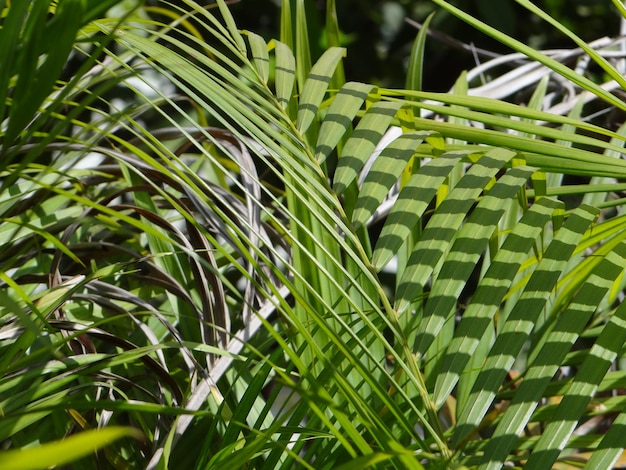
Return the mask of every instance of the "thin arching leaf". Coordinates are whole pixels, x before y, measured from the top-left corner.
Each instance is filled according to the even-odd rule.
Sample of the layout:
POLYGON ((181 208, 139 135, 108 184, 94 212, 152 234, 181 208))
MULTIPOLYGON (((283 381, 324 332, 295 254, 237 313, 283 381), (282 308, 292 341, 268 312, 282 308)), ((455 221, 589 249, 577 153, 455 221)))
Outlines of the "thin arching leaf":
POLYGON ((350 128, 355 117, 365 101, 369 93, 374 89, 373 85, 364 84, 356 82, 347 82, 339 91, 335 96, 325 115, 320 128, 319 137, 316 145, 315 154, 317 160, 321 165, 336 147, 339 142, 350 128))
POLYGON ((502 326, 495 343, 492 347, 481 372, 476 379, 472 392, 466 401, 462 402, 458 411, 459 423, 453 436, 454 442, 458 442, 474 429, 484 417, 495 396, 496 391, 512 365, 518 353, 533 329, 562 271, 584 233, 597 216, 597 210, 589 207, 580 207, 568 217, 567 221, 556 234, 554 239, 547 248, 540 262, 530 278, 522 295, 502 326))
POLYGON ((395 139, 380 152, 365 177, 351 221, 357 226, 364 224, 379 206, 382 201, 387 195, 392 186, 397 183, 400 176, 419 145, 431 134, 429 133, 412 132, 403 134, 395 139))
POLYGON ((416 37, 412 47, 407 71, 406 84, 406 89, 420 91, 422 90, 422 82, 424 74, 424 51, 430 23, 434 15, 434 11, 426 19, 416 37))
POLYGON ((345 145, 339 159, 333 183, 334 190, 340 194, 354 181, 379 142, 383 139, 384 134, 400 107, 399 103, 377 102, 369 107, 345 145))
POLYGON ((423 287, 433 271, 437 270, 442 260, 442 256, 448 251, 448 245, 453 241, 458 230, 477 197, 496 174, 516 154, 504 149, 495 149, 482 156, 467 172, 437 209, 413 250, 407 266, 398 285, 396 295, 396 310, 401 313, 407 311, 414 299, 414 293, 419 291, 419 286, 423 287))
POLYGON ((298 123, 298 130, 302 133, 306 132, 313 121, 330 83, 331 78, 338 63, 345 54, 344 48, 331 48, 325 52, 313 66, 310 73, 307 77, 300 95, 297 121, 298 123))
POLYGON ((514 49, 523 53, 534 60, 543 64, 555 71, 572 82, 587 90, 591 91, 599 97, 620 109, 626 109, 626 104, 612 93, 606 91, 592 81, 570 69, 557 61, 546 56, 536 51, 527 45, 508 36, 502 33, 482 22, 472 17, 466 13, 443 0, 432 0, 438 5, 474 27, 495 38, 500 42, 514 49))

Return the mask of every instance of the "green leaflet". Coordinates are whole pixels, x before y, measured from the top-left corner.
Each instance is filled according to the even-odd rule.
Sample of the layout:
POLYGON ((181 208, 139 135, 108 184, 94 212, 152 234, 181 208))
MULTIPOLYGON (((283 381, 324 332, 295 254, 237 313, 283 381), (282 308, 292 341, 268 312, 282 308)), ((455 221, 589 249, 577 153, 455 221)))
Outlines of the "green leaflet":
MULTIPOLYGON (((424 308, 423 317, 420 322, 415 341, 415 351, 422 355, 428 354, 430 360, 439 355, 439 351, 428 351, 434 339, 443 336, 442 328, 445 322, 456 313, 458 299, 471 274, 488 245, 490 239, 506 209, 504 201, 513 200, 518 192, 536 169, 520 166, 512 169, 502 176, 480 201, 460 230, 446 255, 445 260, 433 283, 429 296, 424 308)), ((452 338, 445 338, 440 342, 447 347, 452 338)))
POLYGON ((304 134, 312 123, 328 88, 332 76, 338 63, 345 54, 345 49, 341 48, 331 48, 325 52, 313 66, 307 77, 300 95, 297 122, 297 127, 300 132, 304 134))
MULTIPOLYGON (((529 252, 553 214, 562 204, 552 199, 542 198, 534 204, 515 225, 496 254, 483 278, 480 282, 469 305, 463 314, 461 321, 456 328, 454 337, 451 341, 444 359, 440 365, 440 372, 433 392, 437 405, 441 406, 446 397, 451 393, 462 373, 476 376, 479 370, 474 371, 467 366, 471 358, 476 358, 476 351, 488 331, 494 328, 494 319, 498 307, 507 293, 523 261, 527 259, 529 252)), ((482 363, 484 355, 478 358, 478 363, 482 363)))
POLYGON ((423 287, 433 271, 437 270, 442 260, 442 256, 447 252, 458 230, 477 197, 496 174, 515 154, 507 149, 495 149, 486 153, 468 170, 455 187, 439 206, 428 223, 422 235, 413 249, 405 270, 398 284, 396 295, 396 309, 400 315, 407 311, 414 300, 413 293, 418 291, 423 287))
POLYGON ((597 209, 582 206, 574 211, 555 235, 525 287, 524 291, 503 325, 499 329, 499 334, 486 359, 484 365, 473 386, 472 391, 467 400, 460 403, 458 411, 459 421, 453 436, 453 442, 457 443, 468 435, 482 420, 494 398, 496 392, 512 365, 516 357, 533 328, 562 272, 583 235, 598 215, 597 209))
POLYGON ((246 34, 250 44, 253 62, 260 77, 263 82, 267 83, 269 76, 269 57, 267 45, 262 37, 253 32, 247 31, 246 34))
POLYGON ((554 327, 525 375, 524 380, 516 391, 511 403, 498 425, 494 434, 499 437, 486 445, 483 461, 487 464, 484 468, 500 468, 504 460, 512 449, 518 436, 527 424, 533 412, 544 395, 546 387, 555 375, 576 340, 580 335, 603 298, 621 273, 626 260, 626 243, 622 242, 612 251, 602 259, 566 309, 559 316, 554 327))
POLYGON ((431 133, 427 132, 409 132, 401 135, 385 147, 376 158, 366 175, 359 193, 352 219, 352 223, 357 227, 366 223, 387 195, 391 187, 395 184, 418 147, 431 133))
POLYGON ((245 42, 235 23, 234 19, 225 1, 223 0, 216 0, 221 14, 223 19, 230 34, 230 38, 238 48, 241 54, 245 55, 247 49, 246 48, 245 42))
POLYGON ((416 174, 411 176, 406 184, 402 189, 397 200, 388 216, 378 241, 373 256, 372 263, 379 271, 389 262, 411 233, 439 188, 448 175, 461 160, 469 154, 466 152, 448 152, 420 167, 416 174))
POLYGON ((334 97, 325 115, 320 127, 319 137, 316 145, 315 154, 316 159, 321 165, 325 161, 346 133, 352 127, 352 122, 365 101, 368 95, 374 89, 373 85, 359 83, 357 82, 347 82, 334 97))
POLYGON ((278 41, 274 41, 276 62, 275 75, 275 81, 276 95, 279 103, 283 109, 287 108, 294 94, 295 74, 295 59, 291 50, 284 44, 278 41))
POLYGON ((340 155, 333 183, 333 188, 338 194, 342 194, 346 188, 352 184, 379 142, 380 142, 400 107, 401 103, 385 102, 375 102, 366 112, 345 145, 340 155))
POLYGON ((572 434, 580 417, 603 379, 608 369, 617 356, 626 341, 626 303, 622 303, 601 332, 578 371, 566 393, 553 416, 553 421, 547 424, 546 429, 535 446, 527 465, 547 466, 554 462, 572 434))

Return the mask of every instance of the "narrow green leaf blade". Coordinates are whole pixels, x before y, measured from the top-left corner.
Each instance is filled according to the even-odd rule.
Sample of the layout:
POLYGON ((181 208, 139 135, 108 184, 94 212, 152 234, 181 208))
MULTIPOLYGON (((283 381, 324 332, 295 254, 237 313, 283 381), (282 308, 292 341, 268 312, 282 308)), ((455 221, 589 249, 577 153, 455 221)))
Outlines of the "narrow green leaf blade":
POLYGON ((449 152, 421 166, 417 172, 411 176, 406 184, 402 189, 397 200, 388 217, 374 251, 372 262, 377 269, 381 269, 389 262, 409 236, 445 179, 460 161, 467 156, 467 152, 449 152))
POLYGON ((396 308, 399 313, 405 312, 414 300, 414 292, 420 292, 430 276, 437 268, 468 212, 486 186, 502 167, 514 157, 515 153, 506 149, 493 149, 480 158, 467 172, 437 209, 427 225, 420 239, 414 248, 410 257, 406 268, 398 285, 396 295, 396 308))
POLYGON ((501 384, 526 340, 531 333, 564 268, 585 232, 597 217, 598 210, 588 206, 581 206, 572 213, 558 232, 546 250, 540 262, 530 278, 520 298, 509 315, 496 340, 474 385, 473 390, 466 403, 458 411, 460 420, 453 436, 453 442, 458 442, 472 432, 485 416, 501 384))
MULTIPOLYGON (((327 47, 341 47, 340 38, 340 32, 336 8, 336 0, 327 0, 326 7, 326 24, 325 26, 327 43, 327 47)), ((345 84, 345 74, 343 64, 340 62, 337 67, 335 72, 331 80, 331 88, 337 90, 345 84)))
POLYGON ((141 438, 143 434, 134 428, 112 426, 107 428, 85 431, 58 441, 40 445, 32 448, 0 452, 0 467, 6 470, 29 470, 42 469, 67 464, 89 455, 115 441, 126 437, 141 438))
POLYGON ((368 94, 374 89, 373 85, 366 84, 355 82, 347 82, 339 91, 333 99, 331 104, 328 109, 320 128, 319 137, 316 145, 315 154, 317 160, 320 164, 325 161, 351 126, 353 120, 367 98, 368 94))
POLYGON ((20 41, 20 34, 28 16, 29 6, 29 2, 12 2, 7 14, 0 29, 0 42, 3 46, 0 49, 0 64, 4 64, 0 68, 0 122, 4 121, 7 94, 9 90, 9 82, 11 77, 15 72, 15 62, 17 58, 16 52, 23 49, 16 47, 20 41))
POLYGON ((433 2, 472 26, 497 40, 499 42, 510 47, 515 50, 542 64, 576 84, 582 88, 591 92, 600 98, 622 110, 626 110, 626 103, 613 94, 605 90, 591 80, 581 75, 568 67, 525 44, 516 40, 466 13, 454 6, 444 0, 433 0, 433 2))
POLYGON ((326 93, 332 76, 338 63, 345 54, 345 49, 341 48, 329 48, 320 58, 311 69, 302 90, 300 98, 297 121, 298 123, 297 128, 301 133, 305 133, 315 118, 318 109, 326 93))
POLYGON ((339 158, 333 185, 334 190, 340 194, 354 181, 382 138, 397 112, 401 108, 401 103, 395 102, 375 102, 367 111, 346 143, 339 158))
POLYGON ((426 41, 428 34, 428 29, 435 12, 432 12, 426 19, 417 35, 412 48, 407 72, 406 87, 409 90, 413 90, 420 91, 422 88, 423 66, 424 53, 426 41))

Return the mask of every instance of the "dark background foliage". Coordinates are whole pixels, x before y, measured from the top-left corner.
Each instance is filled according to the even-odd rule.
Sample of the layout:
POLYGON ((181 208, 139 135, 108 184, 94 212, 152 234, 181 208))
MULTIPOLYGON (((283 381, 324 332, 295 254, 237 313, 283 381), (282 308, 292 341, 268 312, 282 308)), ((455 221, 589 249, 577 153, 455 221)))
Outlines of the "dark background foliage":
MULTIPOLYGON (((422 23, 435 7, 429 2, 411 0, 390 1, 340 0, 337 4, 337 14, 346 45, 350 46, 345 63, 347 79, 374 83, 389 87, 402 87, 404 83, 407 58, 417 31, 406 19, 422 23)), ((499 2, 492 0, 460 0, 452 3, 494 27, 538 49, 572 47, 569 40, 521 7, 510 2, 499 2)), ((534 3, 589 42, 605 35, 616 36, 619 32, 619 17, 608 0, 541 0, 534 3)), ((426 74, 424 78, 424 88, 429 91, 447 91, 461 72, 485 60, 431 37, 426 52, 426 74)), ((232 11, 239 25, 263 35, 267 39, 278 36, 280 0, 242 0, 232 4, 232 11)), ((431 24, 432 28, 467 44, 498 53, 510 52, 501 45, 443 11, 438 11, 431 24)), ((310 39, 313 45, 318 45, 318 51, 312 50, 314 57, 321 52, 324 41, 324 18, 325 0, 307 1, 310 39)))

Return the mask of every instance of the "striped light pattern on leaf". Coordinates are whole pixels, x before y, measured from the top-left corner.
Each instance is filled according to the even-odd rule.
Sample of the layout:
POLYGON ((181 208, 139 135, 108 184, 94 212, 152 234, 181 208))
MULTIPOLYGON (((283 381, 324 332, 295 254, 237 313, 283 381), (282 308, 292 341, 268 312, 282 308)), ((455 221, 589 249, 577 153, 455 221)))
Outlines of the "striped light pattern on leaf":
POLYGON ((345 53, 345 49, 335 47, 327 50, 313 66, 307 77, 300 95, 297 120, 298 124, 298 129, 301 133, 305 133, 313 121, 320 105, 323 100, 337 65, 345 53))
MULTIPOLYGON (((489 330, 493 330, 497 310, 508 291, 522 263, 550 220, 554 211, 561 207, 560 202, 547 198, 542 198, 529 209, 515 226, 496 254, 483 278, 480 282, 473 297, 455 331, 455 335, 448 348, 444 359, 440 366, 440 370, 433 394, 439 407, 452 391, 461 375, 476 377, 478 371, 474 372, 467 366, 472 358, 476 358, 476 349, 489 330)), ((483 357, 478 357, 477 363, 482 364, 483 357)))
MULTIPOLYGON (((419 326, 415 343, 415 349, 420 355, 425 355, 433 340, 438 336, 445 321, 456 312, 457 302, 467 281, 478 262, 481 255, 486 249, 491 236, 506 208, 502 201, 512 200, 536 169, 521 166, 514 168, 501 177, 480 201, 460 230, 452 246, 448 252, 442 267, 433 283, 419 326)), ((450 342, 444 341, 446 345, 450 342)))
POLYGON ((319 137, 316 145, 315 154, 317 161, 321 164, 325 161, 351 126, 354 119, 360 109, 367 98, 368 94, 374 89, 373 85, 364 84, 356 82, 349 82, 344 84, 335 96, 324 117, 320 128, 319 137))
POLYGON ((377 145, 381 140, 394 117, 401 107, 400 103, 380 101, 375 103, 369 107, 345 145, 340 156, 333 182, 333 188, 338 194, 342 194, 349 185, 353 183, 377 145))
MULTIPOLYGON (((66 84, 52 74, 43 81, 56 87, 43 103, 63 105, 68 115, 39 111, 23 82, 12 83, 14 72, 0 71, 0 79, 28 112, 7 122, 9 158, 24 157, 22 167, 2 166, 0 245, 0 436, 10 446, 33 446, 49 430, 132 422, 146 431, 147 445, 124 442, 114 458, 130 455, 148 468, 294 468, 352 468, 369 465, 402 468, 520 465, 551 467, 558 456, 593 449, 589 465, 610 466, 624 447, 623 429, 625 397, 599 394, 626 388, 626 373, 609 369, 621 359, 625 334, 624 308, 616 306, 624 288, 624 184, 614 182, 626 176, 621 133, 582 121, 582 104, 565 117, 538 110, 548 78, 537 87, 528 107, 470 95, 467 74, 460 77, 452 94, 389 89, 342 80, 343 48, 333 47, 317 58, 310 42, 304 0, 282 1, 281 43, 239 30, 224 0, 208 8, 189 0, 164 23, 148 7, 129 22, 100 19, 80 33, 81 42, 92 41, 102 53, 86 56, 82 44, 74 50, 90 66, 66 84), (576 427, 597 418, 616 426, 604 434, 576 435, 576 427), (107 97, 119 90, 137 101, 117 113, 107 97), (144 78, 146 69, 160 76, 175 93, 144 78), (73 169, 94 152, 103 162, 73 169), (199 34, 179 26, 191 14, 199 34), (573 366, 565 378, 554 377, 564 364, 573 366), (566 174, 590 178, 570 186, 566 174), (563 397, 561 404, 543 404, 552 396, 563 397), (34 108, 38 126, 27 126, 34 108)), ((620 98, 534 50, 532 56, 622 109, 620 98)), ((11 7, 0 34, 13 45, 28 11, 22 2, 0 2, 11 7)), ((425 31, 421 32, 410 63, 409 87, 419 88, 425 31)), ((329 35, 336 46, 339 24, 331 17, 329 35)), ((39 2, 34 11, 43 25, 48 14, 39 2)), ((26 77, 38 64, 22 63, 26 77)), ((0 52, 9 61, 19 48, 0 52)), ((79 9, 61 14, 71 20, 79 9)), ((75 29, 64 31, 64 45, 75 29)), ((15 106, 3 98, 0 108, 15 106)))
POLYGON ((623 270, 626 262, 626 243, 622 242, 599 263, 572 300, 567 309, 560 313, 551 332, 525 375, 524 380, 515 392, 512 402, 502 417, 495 431, 503 437, 489 443, 485 449, 484 462, 489 462, 488 468, 499 468, 513 447, 517 437, 526 425, 545 392, 546 387, 557 372, 558 368, 593 315, 601 301, 623 270))
POLYGON ((570 215, 547 248, 526 286, 520 298, 504 323, 499 329, 499 334, 486 359, 482 370, 476 379, 471 393, 466 402, 460 403, 458 425, 453 436, 454 442, 459 442, 476 428, 487 412, 503 379, 509 371, 524 343, 533 330, 535 323, 546 306, 547 301, 571 255, 585 232, 598 215, 597 209, 590 207, 580 207, 570 215))
POLYGON ((547 424, 546 430, 537 443, 528 461, 528 465, 549 466, 554 462, 574 431, 581 415, 593 396, 611 364, 615 359, 626 341, 626 304, 622 303, 615 312, 601 332, 575 376, 565 395, 559 404, 553 416, 553 421, 547 424))
POLYGON ((377 269, 384 267, 397 252, 417 224, 441 185, 448 175, 461 160, 467 156, 468 152, 449 152, 420 167, 416 174, 411 176, 401 191, 397 200, 387 218, 374 252, 372 262, 377 269))
POLYGON ((295 58, 291 50, 284 43, 274 40, 276 63, 275 72, 276 96, 281 107, 286 109, 292 98, 294 92, 295 78, 295 58))
POLYGON ((411 157, 415 153, 417 148, 430 134, 426 132, 409 132, 401 135, 395 139, 382 150, 367 173, 359 193, 352 219, 352 223, 358 226, 365 224, 387 195, 393 185, 397 183, 400 176, 409 162, 411 157))
POLYGON ((419 291, 423 287, 430 276, 439 266, 443 257, 475 200, 495 175, 515 154, 507 149, 495 149, 486 153, 468 170, 455 187, 437 209, 428 223, 421 237, 413 249, 406 268, 398 285, 396 295, 396 310, 400 313, 407 311, 414 299, 413 292, 419 291))

